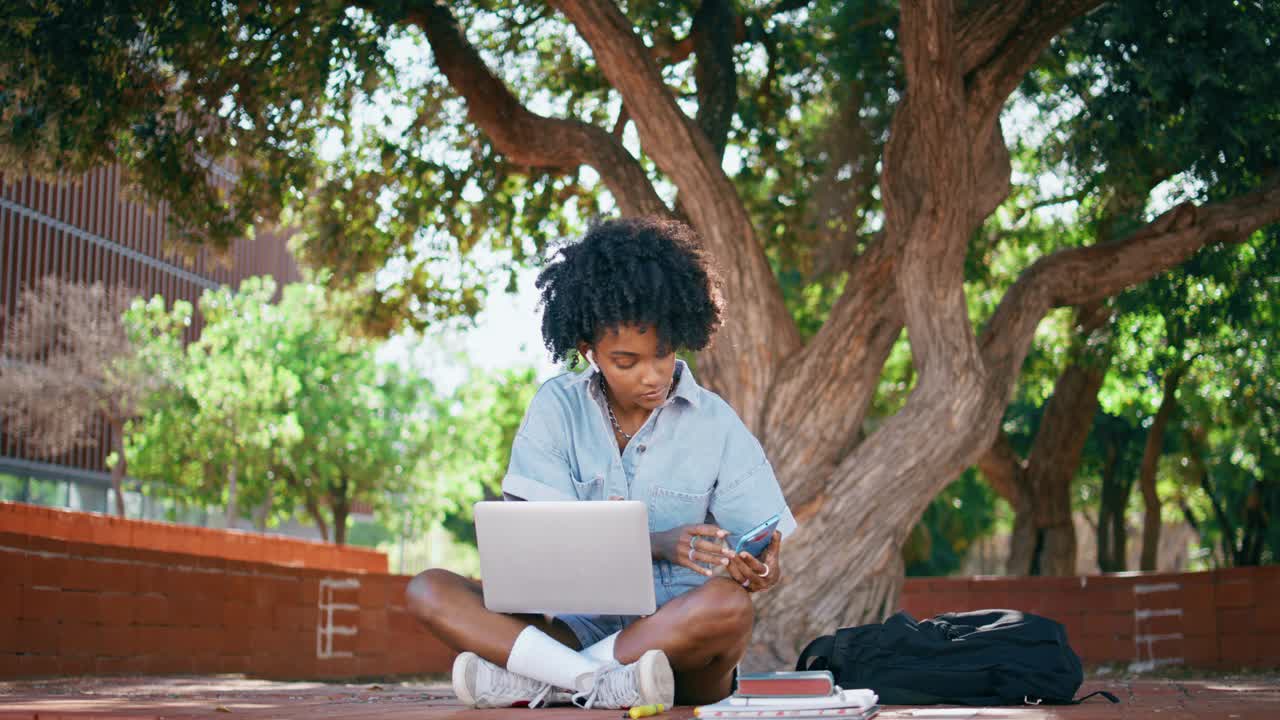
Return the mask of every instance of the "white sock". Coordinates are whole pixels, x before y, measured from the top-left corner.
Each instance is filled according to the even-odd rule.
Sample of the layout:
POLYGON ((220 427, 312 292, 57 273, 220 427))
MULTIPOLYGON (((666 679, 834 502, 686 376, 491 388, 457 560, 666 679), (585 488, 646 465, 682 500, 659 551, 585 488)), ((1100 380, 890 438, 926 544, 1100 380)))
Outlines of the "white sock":
POLYGON ((614 646, 617 638, 620 634, 620 631, 614 633, 583 650, 578 653, 594 661, 602 663, 612 663, 616 661, 614 653, 614 646))
POLYGON ((580 654, 534 627, 530 626, 524 629, 517 638, 509 654, 506 669, 517 674, 543 682, 549 683, 554 687, 582 692, 587 691, 591 676, 603 663, 580 654))

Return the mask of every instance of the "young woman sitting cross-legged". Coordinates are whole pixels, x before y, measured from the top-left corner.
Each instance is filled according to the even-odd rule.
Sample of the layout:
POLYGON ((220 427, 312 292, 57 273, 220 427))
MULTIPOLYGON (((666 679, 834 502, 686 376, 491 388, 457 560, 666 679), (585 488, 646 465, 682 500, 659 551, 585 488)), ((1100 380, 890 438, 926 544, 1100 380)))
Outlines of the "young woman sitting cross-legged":
POLYGON ((531 501, 628 499, 647 502, 657 611, 648 617, 565 615, 553 617, 498 614, 485 609, 480 583, 437 568, 421 573, 407 586, 408 607, 440 640, 461 653, 453 665, 453 686, 460 699, 476 708, 573 702, 583 707, 620 708, 656 703, 705 704, 730 695, 735 669, 746 650, 754 624, 750 594, 769 590, 781 580, 780 539, 796 526, 762 447, 725 400, 698 385, 676 350, 703 350, 721 324, 723 309, 717 276, 691 228, 675 221, 626 218, 597 225, 579 242, 563 247, 537 278, 543 304, 542 335, 555 360, 585 356, 591 367, 551 379, 536 392, 516 437, 503 487, 505 498, 531 501), (759 558, 730 550, 726 541, 776 514, 783 516, 771 544, 759 558))

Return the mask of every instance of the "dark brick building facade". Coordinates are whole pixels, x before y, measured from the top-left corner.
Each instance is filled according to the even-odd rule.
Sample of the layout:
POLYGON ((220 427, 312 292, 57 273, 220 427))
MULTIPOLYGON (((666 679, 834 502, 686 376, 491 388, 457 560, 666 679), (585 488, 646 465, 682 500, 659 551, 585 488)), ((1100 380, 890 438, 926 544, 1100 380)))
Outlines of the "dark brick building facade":
MULTIPOLYGON (((259 231, 255 240, 237 240, 224 258, 203 250, 190 259, 183 259, 169 244, 166 203, 142 203, 121 188, 121 169, 114 166, 95 170, 80 177, 47 183, 28 176, 0 176, 0 301, 7 321, 25 284, 52 274, 66 280, 132 288, 147 297, 159 293, 168 302, 181 298, 195 303, 203 290, 229 284, 234 286, 247 276, 272 275, 281 285, 299 279, 299 271, 287 248, 287 237, 259 231)), ((41 457, 19 439, 0 433, 0 474, 15 478, 32 478, 64 482, 68 501, 75 483, 105 493, 108 434, 104 425, 99 431, 100 443, 57 458, 41 457)), ((230 170, 211 164, 211 181, 223 185, 234 180, 230 170)), ((186 335, 188 342, 198 337, 202 323, 198 313, 186 335)), ((0 348, 5 340, 0 322, 0 348)))

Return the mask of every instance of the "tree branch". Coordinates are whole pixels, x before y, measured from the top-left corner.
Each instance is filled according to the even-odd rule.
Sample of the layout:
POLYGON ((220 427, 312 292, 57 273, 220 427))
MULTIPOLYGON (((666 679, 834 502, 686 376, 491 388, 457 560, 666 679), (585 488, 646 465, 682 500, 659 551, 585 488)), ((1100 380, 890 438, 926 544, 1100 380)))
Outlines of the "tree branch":
POLYGON ((999 383, 1017 373, 1037 324, 1049 309, 1108 297, 1185 261, 1200 248, 1219 242, 1240 242, 1261 227, 1280 221, 1280 180, 1274 178, 1261 189, 1233 199, 1201 206, 1185 203, 1170 210, 1121 241, 1059 251, 1041 259, 1026 269, 1006 294, 982 333, 980 347, 989 375, 999 383))
POLYGON ((760 437, 798 517, 804 518, 820 509, 830 489, 827 485, 831 472, 861 438, 861 427, 873 399, 883 367, 903 327, 902 307, 893 278, 893 253, 881 235, 858 260, 847 279, 845 289, 815 337, 785 365, 772 392, 765 425, 769 430, 760 437))
MULTIPOLYGON (((402 16, 387 19, 414 25, 424 31, 438 66, 451 85, 467 101, 468 117, 482 129, 497 149, 515 164, 570 173, 585 163, 598 173, 625 213, 634 215, 651 214, 670 216, 670 211, 657 194, 641 166, 608 131, 580 121, 546 117, 530 112, 489 69, 473 46, 469 43, 447 5, 434 0, 406 3, 402 16)), ((374 13, 383 9, 368 0, 357 3, 374 13)))
POLYGON ((1021 512, 1030 505, 1030 501, 1020 476, 1025 472, 1025 463, 1013 449, 1006 433, 1000 430, 995 441, 979 459, 976 464, 978 469, 987 480, 988 484, 1017 511, 1021 512))
POLYGON ((729 131, 737 100, 737 78, 732 49, 736 40, 737 18, 730 0, 704 0, 694 17, 691 31, 697 56, 695 75, 698 97, 697 123, 714 145, 717 157, 723 157, 729 131))
MULTIPOLYGON (((975 131, 990 124, 999 114, 1006 100, 1053 38, 1077 18, 1101 4, 1104 0, 1040 0, 1017 17, 1012 17, 1012 10, 994 9, 980 10, 964 19, 980 23, 968 28, 971 34, 963 46, 968 89, 967 93, 969 128, 975 131), (992 44, 999 37, 998 45, 992 44)), ((996 0, 991 5, 1013 5, 1026 3, 1003 3, 996 0)))
POLYGON ((956 29, 963 68, 966 73, 978 67, 990 57, 1019 25, 1032 0, 991 0, 968 7, 956 22, 956 29))

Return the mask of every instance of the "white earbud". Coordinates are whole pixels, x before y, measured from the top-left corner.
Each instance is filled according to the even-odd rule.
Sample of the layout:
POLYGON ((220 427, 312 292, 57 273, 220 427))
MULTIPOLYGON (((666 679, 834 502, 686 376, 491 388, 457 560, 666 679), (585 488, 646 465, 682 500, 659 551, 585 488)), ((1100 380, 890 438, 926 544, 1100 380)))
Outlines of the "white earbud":
POLYGON ((595 371, 600 373, 600 369, 594 359, 594 353, 589 349, 586 353, 586 358, 591 368, 595 371))

